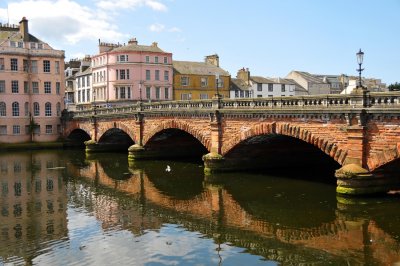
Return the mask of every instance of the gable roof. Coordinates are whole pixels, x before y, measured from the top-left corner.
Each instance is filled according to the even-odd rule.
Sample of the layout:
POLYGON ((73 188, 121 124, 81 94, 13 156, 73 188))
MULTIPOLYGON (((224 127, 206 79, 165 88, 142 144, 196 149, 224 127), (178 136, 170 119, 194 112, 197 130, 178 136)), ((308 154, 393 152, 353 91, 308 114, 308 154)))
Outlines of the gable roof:
POLYGON ((236 78, 232 78, 231 80, 231 84, 230 89, 233 90, 241 90, 245 91, 250 89, 251 87, 250 85, 246 84, 246 82, 244 80, 236 78))
POLYGON ((316 76, 311 74, 307 72, 301 71, 293 71, 291 72, 296 73, 302 77, 309 82, 314 83, 320 84, 322 83, 326 83, 328 82, 324 82, 321 78, 316 77, 316 76))
POLYGON ((250 76, 250 80, 254 81, 255 83, 268 84, 274 83, 275 82, 271 80, 260 76, 250 76))
POLYGON ((148 46, 144 45, 140 45, 133 43, 131 44, 125 45, 112 49, 112 51, 117 52, 128 52, 135 51, 150 52, 154 52, 165 53, 165 51, 164 51, 157 46, 152 45, 148 46))

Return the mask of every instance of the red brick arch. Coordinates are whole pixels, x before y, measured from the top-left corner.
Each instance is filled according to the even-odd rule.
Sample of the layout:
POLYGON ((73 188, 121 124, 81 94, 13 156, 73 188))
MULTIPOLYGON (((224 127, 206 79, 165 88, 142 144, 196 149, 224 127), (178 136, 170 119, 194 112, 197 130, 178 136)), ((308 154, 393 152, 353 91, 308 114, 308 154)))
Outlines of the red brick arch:
POLYGON ((289 123, 259 123, 238 134, 228 142, 223 145, 221 154, 224 156, 230 151, 237 145, 241 142, 252 137, 265 134, 279 134, 296 138, 315 146, 335 160, 337 162, 342 165, 344 164, 347 154, 347 149, 343 149, 339 148, 337 144, 332 141, 319 136, 311 131, 300 126, 289 123))
POLYGON ((193 127, 188 123, 186 122, 174 120, 167 120, 169 121, 164 121, 157 126, 147 134, 146 133, 143 137, 143 146, 155 135, 163 130, 170 129, 179 129, 188 133, 194 137, 209 151, 211 150, 211 142, 209 138, 200 130, 193 127))
POLYGON ((103 135, 109 130, 115 128, 119 129, 126 133, 136 144, 137 142, 138 144, 136 135, 134 133, 134 129, 126 125, 122 122, 109 122, 105 123, 99 123, 99 125, 97 135, 100 136, 96 139, 100 140, 103 135))
POLYGON ((92 137, 90 132, 90 128, 88 128, 84 125, 86 124, 79 124, 78 126, 71 128, 67 128, 69 129, 65 132, 65 136, 68 137, 73 131, 79 129, 77 130, 81 130, 88 134, 91 139, 92 137))

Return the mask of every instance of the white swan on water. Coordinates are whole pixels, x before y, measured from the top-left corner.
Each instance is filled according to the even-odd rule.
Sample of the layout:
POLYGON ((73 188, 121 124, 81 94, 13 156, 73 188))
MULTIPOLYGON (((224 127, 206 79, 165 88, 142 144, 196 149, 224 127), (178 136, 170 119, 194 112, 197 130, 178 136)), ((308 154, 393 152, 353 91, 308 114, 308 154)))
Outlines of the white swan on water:
POLYGON ((168 164, 165 170, 166 172, 170 172, 171 170, 171 168, 168 164))

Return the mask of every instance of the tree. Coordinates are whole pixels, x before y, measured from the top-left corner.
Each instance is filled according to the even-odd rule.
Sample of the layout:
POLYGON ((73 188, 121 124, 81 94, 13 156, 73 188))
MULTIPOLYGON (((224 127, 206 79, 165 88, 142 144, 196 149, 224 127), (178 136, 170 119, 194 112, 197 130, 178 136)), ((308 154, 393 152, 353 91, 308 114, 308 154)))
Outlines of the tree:
POLYGON ((395 83, 388 86, 389 91, 400 91, 400 83, 396 82, 395 83))

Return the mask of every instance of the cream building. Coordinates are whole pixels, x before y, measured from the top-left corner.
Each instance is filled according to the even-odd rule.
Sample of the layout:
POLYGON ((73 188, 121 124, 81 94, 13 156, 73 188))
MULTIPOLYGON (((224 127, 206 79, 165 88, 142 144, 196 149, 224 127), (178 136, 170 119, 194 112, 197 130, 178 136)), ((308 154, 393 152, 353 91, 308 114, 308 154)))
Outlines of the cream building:
POLYGON ((14 143, 34 141, 41 142, 54 141, 59 138, 61 130, 60 116, 64 106, 64 51, 54 49, 28 32, 28 21, 24 16, 18 25, 0 24, 0 143, 14 143))

